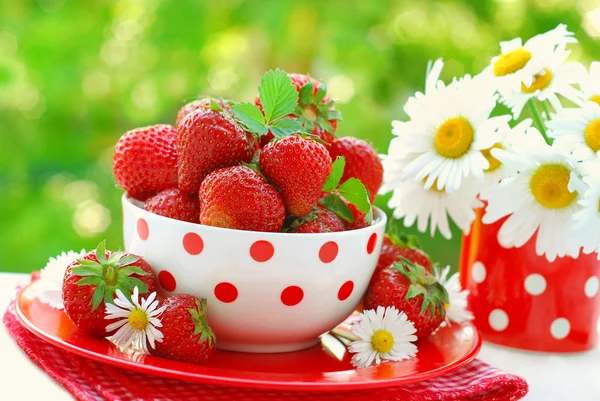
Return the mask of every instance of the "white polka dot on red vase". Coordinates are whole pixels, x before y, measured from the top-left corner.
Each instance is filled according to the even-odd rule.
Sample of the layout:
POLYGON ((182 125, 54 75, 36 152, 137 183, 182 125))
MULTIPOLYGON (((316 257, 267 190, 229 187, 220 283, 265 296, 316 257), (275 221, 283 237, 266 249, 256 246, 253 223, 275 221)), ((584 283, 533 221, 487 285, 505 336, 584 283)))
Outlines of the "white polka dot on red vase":
POLYGON ((546 290, 547 284, 545 278, 539 274, 535 273, 527 276, 524 282, 524 286, 526 291, 530 294, 536 296, 542 294, 546 290))
POLYGON ((509 323, 509 318, 507 314, 504 310, 500 309, 495 309, 490 312, 488 319, 489 324, 492 329, 496 331, 502 331, 506 329, 509 323))
POLYGON ((477 261, 473 263, 471 271, 471 276, 474 282, 477 283, 482 283, 485 279, 487 275, 487 272, 485 267, 483 263, 477 261))
POLYGON ((567 337, 569 333, 571 328, 570 323, 566 318, 556 318, 552 323, 550 329, 552 337, 559 340, 563 339, 567 337))
POLYGON ((590 298, 592 298, 597 294, 599 287, 599 281, 597 277, 596 276, 592 276, 586 281, 584 289, 585 295, 590 298))

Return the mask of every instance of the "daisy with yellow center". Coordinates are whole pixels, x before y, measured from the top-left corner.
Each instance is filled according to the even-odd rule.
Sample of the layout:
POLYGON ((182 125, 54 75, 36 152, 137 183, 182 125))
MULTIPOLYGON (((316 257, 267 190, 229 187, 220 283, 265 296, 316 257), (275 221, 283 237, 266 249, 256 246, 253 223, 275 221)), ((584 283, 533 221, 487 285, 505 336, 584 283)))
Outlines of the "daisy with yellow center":
POLYGON ((41 291, 39 297, 41 302, 47 304, 52 307, 59 310, 64 309, 62 294, 62 289, 65 272, 68 266, 85 255, 86 251, 84 249, 78 253, 73 251, 63 252, 59 255, 55 257, 51 257, 46 265, 40 272, 40 276, 39 287, 41 291))
POLYGON ((106 303, 106 320, 121 319, 106 326, 106 330, 108 334, 118 329, 116 333, 106 338, 124 350, 142 352, 140 353, 149 354, 147 343, 150 343, 151 348, 155 348, 155 341, 162 342, 163 335, 157 328, 162 327, 159 317, 165 309, 165 306, 158 308, 159 301, 156 298, 156 292, 154 292, 139 302, 139 292, 137 287, 135 287, 130 301, 119 288, 115 291, 117 296, 114 300, 114 304, 106 303))
POLYGON ((449 303, 445 307, 446 314, 445 317, 445 322, 448 326, 452 323, 460 324, 472 320, 474 317, 472 313, 467 309, 467 298, 469 294, 469 290, 463 290, 460 284, 458 272, 450 276, 450 265, 442 269, 438 266, 434 266, 433 271, 438 282, 444 286, 448 294, 449 303))
POLYGON ((589 72, 586 72, 580 75, 579 85, 582 93, 584 101, 591 101, 596 103, 600 105, 600 61, 595 61, 590 64, 589 72))
POLYGON ((514 91, 506 87, 499 87, 498 90, 501 96, 501 102, 511 108, 514 118, 518 119, 521 114, 523 109, 528 102, 533 99, 537 99, 542 102, 548 101, 553 108, 558 112, 562 109, 562 105, 558 95, 559 95, 577 104, 582 104, 581 92, 575 89, 572 85, 577 83, 579 78, 585 71, 584 67, 579 63, 574 62, 564 63, 571 51, 565 49, 565 44, 558 46, 554 51, 546 53, 543 58, 543 65, 534 75, 531 83, 526 83, 522 82, 518 91, 514 91))
POLYGON ((567 31, 566 25, 562 24, 550 31, 536 36, 523 43, 521 37, 500 43, 501 54, 491 59, 491 65, 482 74, 495 82, 497 89, 507 94, 518 92, 524 87, 533 89, 542 84, 544 80, 549 80, 552 76, 547 76, 535 84, 535 76, 543 70, 546 58, 559 46, 577 42, 571 32, 567 31))
POLYGON ((518 147, 523 141, 527 130, 531 127, 532 119, 525 119, 514 127, 512 128, 507 124, 502 127, 497 131, 500 138, 499 142, 495 143, 492 147, 481 151, 483 155, 488 161, 490 167, 485 170, 485 175, 486 183, 491 184, 497 183, 502 179, 507 177, 512 173, 511 166, 503 163, 492 155, 492 151, 495 149, 500 149, 510 151, 512 151, 514 147, 518 147))
POLYGON ((356 354, 352 357, 353 365, 360 368, 371 366, 373 363, 377 365, 384 361, 398 361, 414 357, 417 351, 416 345, 417 337, 413 334, 417 332, 412 321, 409 321, 406 314, 393 307, 385 308, 380 306, 375 310, 366 310, 361 314, 359 319, 352 327, 352 333, 360 339, 349 344, 349 351, 356 354))
MULTIPOLYGON (((510 116, 489 117, 496 104, 495 89, 485 80, 467 76, 446 86, 439 78, 442 62, 438 59, 428 76, 425 94, 418 94, 409 100, 405 109, 411 120, 407 122, 393 121, 393 134, 398 137, 389 148, 388 157, 396 162, 397 166, 403 167, 401 177, 419 182, 425 180, 424 185, 427 190, 435 183, 438 190, 455 191, 460 187, 464 178, 472 176, 482 180, 489 163, 481 152, 498 142, 497 130, 508 122, 510 116)), ((397 176, 399 171, 390 171, 388 175, 397 176)))
POLYGON ((514 166, 514 172, 498 184, 489 187, 482 191, 481 198, 488 201, 485 214, 482 219, 485 224, 490 224, 508 216, 498 233, 498 241, 504 248, 521 247, 537 233, 536 242, 536 254, 543 255, 551 262, 558 257, 570 256, 576 258, 579 253, 579 238, 572 235, 573 223, 573 214, 581 210, 580 200, 585 187, 579 178, 576 161, 564 154, 561 150, 546 144, 535 128, 530 128, 527 133, 527 143, 518 153, 497 149, 492 150, 492 155, 503 163, 514 166))
POLYGON ((583 252, 587 254, 595 252, 600 250, 600 159, 597 159, 592 162, 585 163, 583 181, 586 186, 583 196, 578 202, 582 209, 573 216, 575 223, 573 235, 577 236, 581 242, 583 252))
POLYGON ((555 138, 555 146, 559 147, 571 153, 577 161, 595 160, 600 149, 600 105, 594 102, 589 102, 580 108, 573 108, 565 109, 558 113, 555 118, 547 123, 549 136, 555 138))

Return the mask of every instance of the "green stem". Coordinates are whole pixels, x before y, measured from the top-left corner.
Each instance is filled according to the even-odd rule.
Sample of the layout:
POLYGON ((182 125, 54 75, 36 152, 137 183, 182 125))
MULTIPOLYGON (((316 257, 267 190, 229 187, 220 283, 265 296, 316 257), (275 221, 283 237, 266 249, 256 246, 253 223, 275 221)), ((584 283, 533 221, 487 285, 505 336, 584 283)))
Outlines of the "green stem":
POLYGON ((529 108, 533 118, 534 122, 544 139, 546 143, 550 145, 550 142, 546 132, 546 129, 542 118, 534 103, 534 99, 533 98, 528 101, 529 108))
POLYGON ((544 113, 546 116, 546 120, 549 121, 552 119, 550 111, 548 107, 548 102, 546 101, 539 101, 538 99, 538 101, 542 106, 544 113))

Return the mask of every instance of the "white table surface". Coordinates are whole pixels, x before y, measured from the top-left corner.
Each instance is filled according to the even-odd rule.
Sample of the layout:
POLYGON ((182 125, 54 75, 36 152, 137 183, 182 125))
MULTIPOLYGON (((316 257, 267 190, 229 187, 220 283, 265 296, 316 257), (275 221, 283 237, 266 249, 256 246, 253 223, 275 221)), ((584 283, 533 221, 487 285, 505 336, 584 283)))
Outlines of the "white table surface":
MULTIPOLYGON (((530 401, 600 401, 600 349, 584 354, 566 356, 548 355, 519 352, 484 344, 479 357, 483 361, 511 373, 524 377, 530 385, 530 392, 523 400, 530 401)), ((29 360, 25 354, 18 348, 3 325, 0 329, 0 400, 70 400, 71 396, 29 360)), ((18 282, 28 282, 28 274, 0 273, 0 313, 3 314, 18 282)))

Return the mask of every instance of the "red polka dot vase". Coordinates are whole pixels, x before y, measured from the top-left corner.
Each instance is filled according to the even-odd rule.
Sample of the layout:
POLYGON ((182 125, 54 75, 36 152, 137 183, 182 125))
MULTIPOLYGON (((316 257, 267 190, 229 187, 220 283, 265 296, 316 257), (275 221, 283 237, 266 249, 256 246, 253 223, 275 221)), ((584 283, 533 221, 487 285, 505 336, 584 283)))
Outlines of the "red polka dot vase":
POLYGON ((316 234, 266 233, 224 229, 174 220, 148 212, 124 196, 122 200, 125 250, 144 257, 152 266, 164 295, 176 293, 188 293, 208 300, 208 320, 217 337, 217 348, 245 352, 282 352, 303 349, 318 343, 320 335, 337 326, 354 311, 364 294, 376 265, 381 249, 386 220, 385 214, 377 208, 373 225, 352 231, 316 234))
POLYGON ((571 353, 591 350, 598 346, 598 325, 600 313, 599 290, 600 263, 596 254, 582 255, 576 259, 566 257, 550 262, 543 256, 537 256, 535 249, 535 236, 520 248, 505 249, 497 242, 497 234, 504 220, 488 225, 481 223, 481 212, 473 225, 470 235, 463 238, 460 269, 462 285, 469 290, 469 305, 475 317, 474 322, 486 341, 508 347, 540 352, 571 353))

